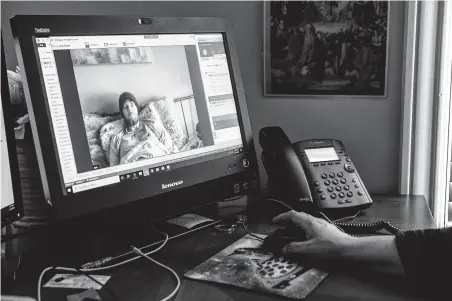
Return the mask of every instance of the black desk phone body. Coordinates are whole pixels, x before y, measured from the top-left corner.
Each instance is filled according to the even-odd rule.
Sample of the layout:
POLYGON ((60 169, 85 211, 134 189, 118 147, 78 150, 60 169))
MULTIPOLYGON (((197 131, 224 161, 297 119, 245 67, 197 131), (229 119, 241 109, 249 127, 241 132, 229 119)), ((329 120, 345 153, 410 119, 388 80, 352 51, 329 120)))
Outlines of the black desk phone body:
POLYGON ((283 200, 296 206, 308 202, 312 202, 316 210, 331 212, 337 211, 362 210, 370 206, 373 202, 369 195, 367 190, 342 142, 334 139, 325 139, 303 140, 292 144, 281 128, 277 127, 266 127, 261 129, 259 136, 260 143, 262 147, 262 161, 268 175, 268 189, 269 195, 283 200))

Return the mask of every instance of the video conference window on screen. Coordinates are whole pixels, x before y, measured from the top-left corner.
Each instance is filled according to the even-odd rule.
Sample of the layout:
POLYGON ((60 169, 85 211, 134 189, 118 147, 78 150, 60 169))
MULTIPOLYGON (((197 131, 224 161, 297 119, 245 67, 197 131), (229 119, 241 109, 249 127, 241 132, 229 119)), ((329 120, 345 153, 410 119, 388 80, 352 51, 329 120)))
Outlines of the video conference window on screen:
POLYGON ((243 145, 222 34, 166 34, 162 35, 84 36, 66 36, 35 38, 53 126, 55 142, 66 194, 70 194, 172 170, 203 158, 217 158, 243 152, 243 145))

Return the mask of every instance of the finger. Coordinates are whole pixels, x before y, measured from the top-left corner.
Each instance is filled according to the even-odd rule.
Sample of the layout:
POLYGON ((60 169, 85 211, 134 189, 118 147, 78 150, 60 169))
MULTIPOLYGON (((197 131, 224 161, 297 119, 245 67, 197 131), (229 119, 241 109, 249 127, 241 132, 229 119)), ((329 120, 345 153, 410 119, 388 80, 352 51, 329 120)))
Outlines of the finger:
POLYGON ((297 212, 293 210, 288 212, 281 214, 277 216, 273 219, 273 223, 281 224, 284 223, 299 225, 304 229, 312 222, 312 216, 309 215, 303 212, 297 212))
POLYGON ((308 255, 312 255, 312 247, 311 249, 310 244, 307 240, 302 242, 294 242, 290 243, 285 246, 284 247, 282 251, 284 255, 292 255, 290 256, 297 255, 304 255, 304 256, 308 255))

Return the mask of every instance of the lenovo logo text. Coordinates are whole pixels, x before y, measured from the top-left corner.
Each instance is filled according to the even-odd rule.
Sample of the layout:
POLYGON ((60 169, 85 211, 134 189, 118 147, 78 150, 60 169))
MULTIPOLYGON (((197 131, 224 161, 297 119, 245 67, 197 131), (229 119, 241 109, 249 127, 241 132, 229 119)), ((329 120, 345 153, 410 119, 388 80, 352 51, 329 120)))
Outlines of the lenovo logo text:
POLYGON ((167 184, 162 184, 162 189, 165 189, 181 185, 184 183, 181 179, 181 181, 179 181, 167 184))

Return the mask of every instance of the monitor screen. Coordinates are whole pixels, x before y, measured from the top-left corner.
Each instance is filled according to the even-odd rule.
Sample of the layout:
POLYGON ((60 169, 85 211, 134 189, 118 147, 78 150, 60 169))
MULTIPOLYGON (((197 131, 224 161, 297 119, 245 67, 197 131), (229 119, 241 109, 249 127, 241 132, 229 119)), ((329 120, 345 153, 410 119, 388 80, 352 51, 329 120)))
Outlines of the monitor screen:
POLYGON ((43 38, 35 38, 47 97, 55 143, 65 193, 76 193, 143 177, 151 176, 155 173, 166 172, 205 160, 210 160, 243 151, 243 144, 222 33, 214 34, 109 35, 83 36, 51 36, 43 38))
POLYGON ((143 201, 151 207, 149 217, 164 216, 237 195, 258 191, 257 161, 253 144, 253 139, 231 26, 228 20, 220 18, 185 18, 155 17, 152 23, 141 24, 138 17, 122 16, 16 16, 10 20, 20 67, 24 70, 24 87, 45 195, 54 210, 56 219, 62 220, 137 201, 143 201))

